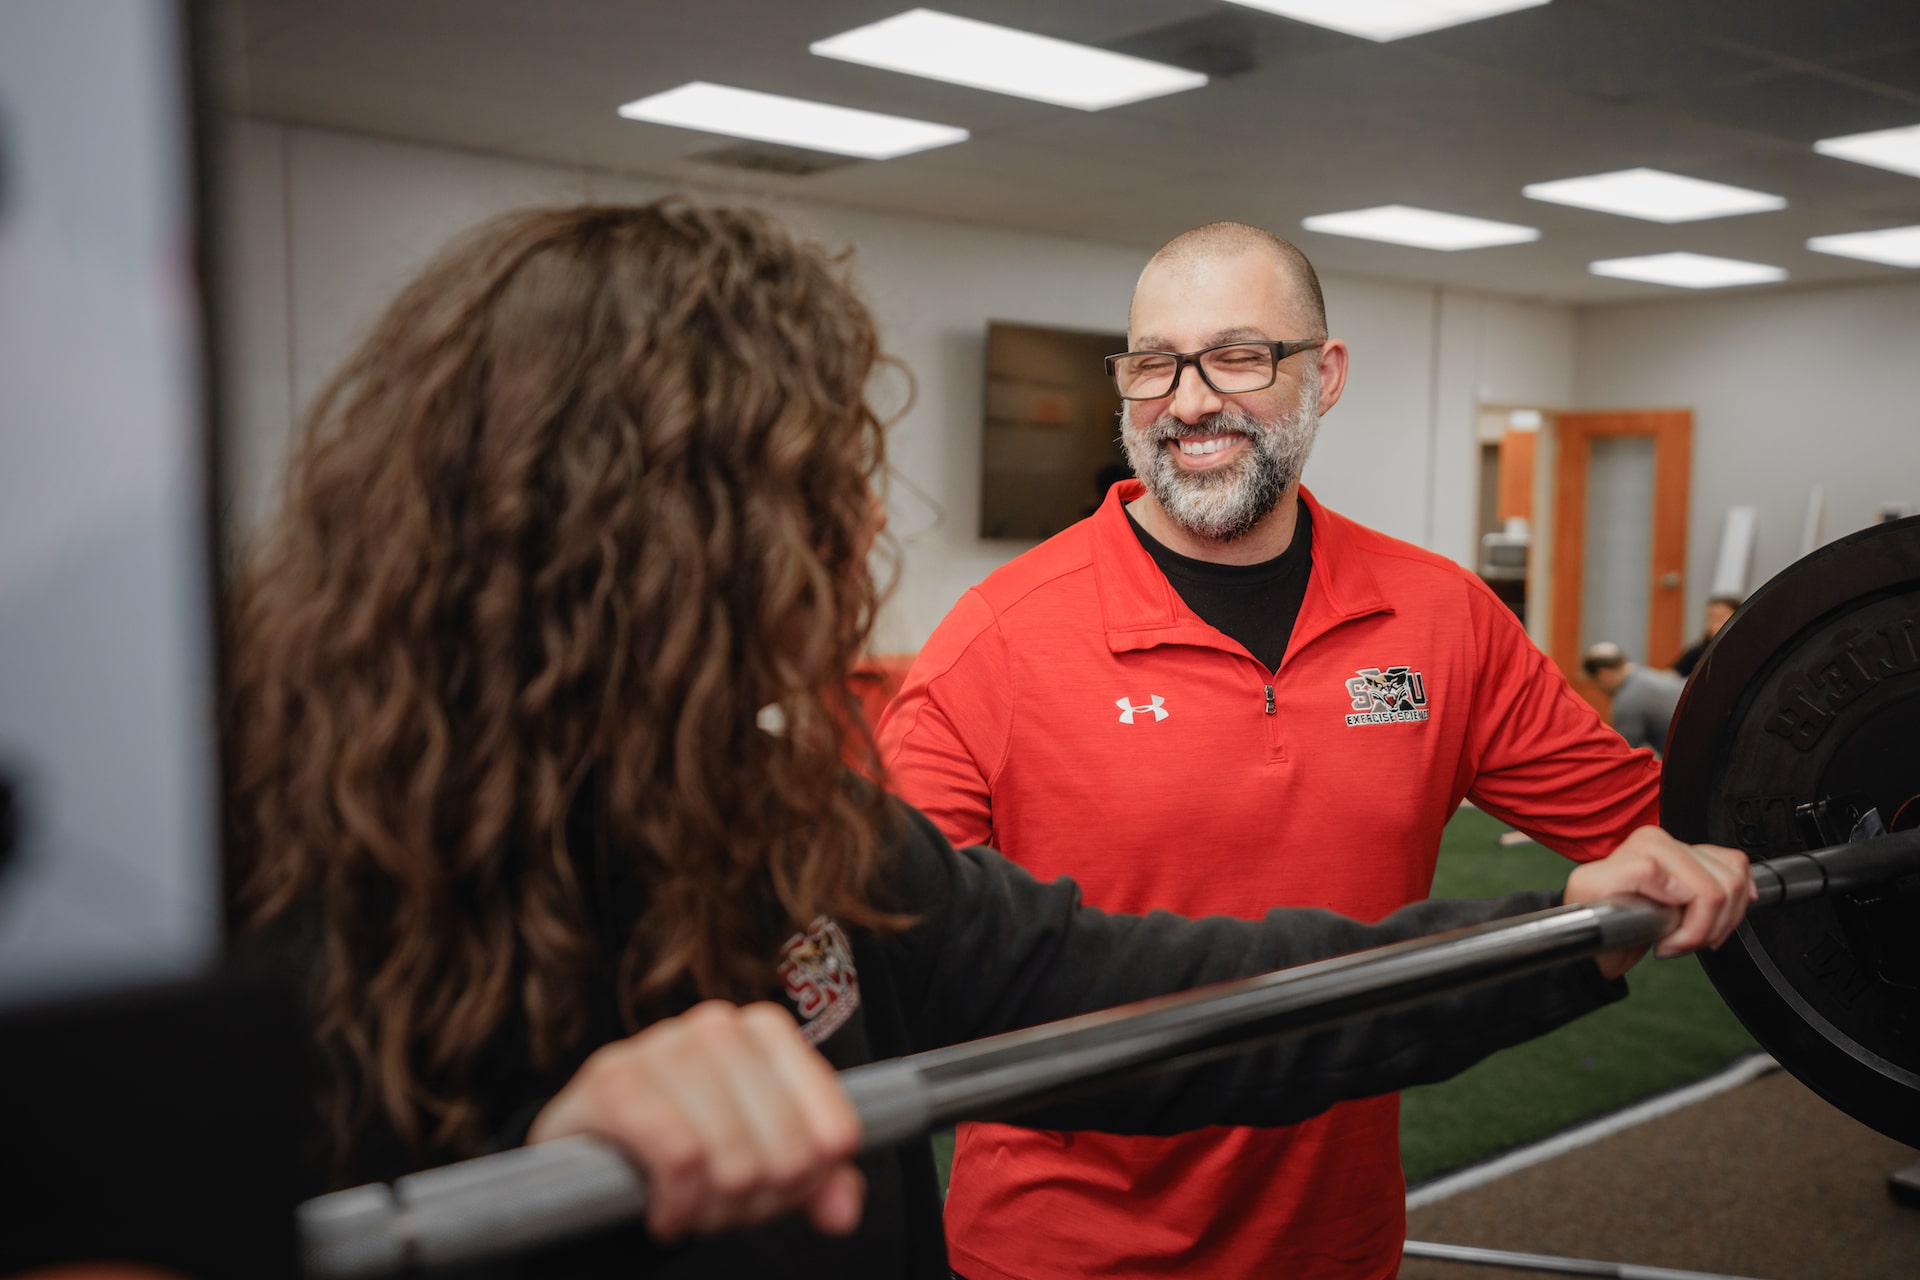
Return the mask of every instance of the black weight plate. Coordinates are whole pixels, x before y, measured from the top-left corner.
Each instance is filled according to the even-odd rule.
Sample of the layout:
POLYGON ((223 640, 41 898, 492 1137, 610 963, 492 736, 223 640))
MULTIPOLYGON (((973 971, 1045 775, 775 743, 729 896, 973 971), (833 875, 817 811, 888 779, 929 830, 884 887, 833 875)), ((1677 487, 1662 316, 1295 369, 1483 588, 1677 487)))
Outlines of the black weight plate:
MULTIPOLYGON (((1870 528, 1816 551, 1767 582, 1731 619, 1686 686, 1669 736, 1662 785, 1663 824, 1680 839, 1739 847, 1757 860, 1848 838, 1855 812, 1876 807, 1887 825, 1910 826, 1920 811, 1920 589, 1920 516, 1870 528), (1802 806, 1822 806, 1831 834, 1824 838, 1802 806)), ((1920 1147, 1920 876, 1865 896, 1817 898, 1755 914, 1720 951, 1700 959, 1728 1006, 1781 1064, 1835 1106, 1898 1141, 1920 1147)))

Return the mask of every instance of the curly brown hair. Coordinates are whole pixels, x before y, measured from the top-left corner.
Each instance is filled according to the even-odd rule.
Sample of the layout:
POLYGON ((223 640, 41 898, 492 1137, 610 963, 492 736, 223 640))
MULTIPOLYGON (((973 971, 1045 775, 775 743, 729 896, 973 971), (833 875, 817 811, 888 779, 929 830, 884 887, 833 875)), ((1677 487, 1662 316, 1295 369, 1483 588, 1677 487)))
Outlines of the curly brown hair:
POLYGON ((323 938, 318 1032, 343 1081, 328 1110, 340 1147, 376 1107, 408 1145, 462 1151, 480 1141, 472 1062, 510 1023, 524 1028, 530 1068, 552 1065, 583 1032, 586 975, 612 971, 630 1025, 678 991, 746 1000, 768 992, 779 938, 823 913, 850 924, 888 925, 867 892, 891 844, 880 789, 847 786, 843 760, 880 770, 846 678, 878 607, 867 556, 879 523, 871 483, 883 463, 883 432, 864 396, 879 351, 872 321, 831 258, 753 214, 674 202, 522 212, 471 233, 406 287, 314 405, 290 461, 283 507, 232 591, 228 717, 234 845, 244 860, 244 911, 258 925, 312 906, 323 938), (645 909, 617 955, 601 955, 577 842, 584 826, 602 859, 645 888, 645 909), (778 705, 783 732, 756 728, 756 712, 778 705))

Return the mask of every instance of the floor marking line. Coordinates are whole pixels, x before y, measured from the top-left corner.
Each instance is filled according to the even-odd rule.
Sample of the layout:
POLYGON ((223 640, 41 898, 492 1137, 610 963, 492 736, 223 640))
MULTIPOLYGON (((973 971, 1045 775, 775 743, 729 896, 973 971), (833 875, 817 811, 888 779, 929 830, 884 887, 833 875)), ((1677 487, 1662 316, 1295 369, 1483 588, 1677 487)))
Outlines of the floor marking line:
POLYGON ((1647 1099, 1545 1139, 1409 1189, 1406 1208, 1410 1212, 1567 1153, 1740 1086, 1780 1068, 1778 1063, 1766 1053, 1755 1053, 1739 1059, 1719 1073, 1647 1099))

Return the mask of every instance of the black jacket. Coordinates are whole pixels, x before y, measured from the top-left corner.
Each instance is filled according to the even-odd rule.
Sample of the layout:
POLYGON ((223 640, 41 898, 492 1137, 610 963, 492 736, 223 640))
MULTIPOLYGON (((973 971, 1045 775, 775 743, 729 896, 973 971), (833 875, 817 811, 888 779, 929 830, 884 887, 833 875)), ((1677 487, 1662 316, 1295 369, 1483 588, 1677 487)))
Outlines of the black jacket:
MULTIPOLYGON (((1275 909, 1262 920, 1111 915, 1083 905, 1071 880, 1042 884, 988 848, 954 850, 927 819, 909 810, 905 838, 884 897, 885 905, 915 914, 919 924, 896 935, 849 934, 858 1000, 850 1017, 818 1045, 836 1068, 853 1066, 1163 994, 1555 905, 1559 895, 1533 891, 1490 902, 1421 901, 1371 926, 1316 909, 1275 909)), ((1459 994, 1206 1066, 1137 1082, 1022 1117, 1039 1128, 1161 1135, 1209 1125, 1283 1125, 1314 1115, 1335 1103, 1449 1077, 1497 1049, 1534 1037, 1626 994, 1624 982, 1608 982, 1586 961, 1459 994)), ((616 1231, 483 1271, 486 1275, 740 1277, 787 1276, 948 1277, 936 1176, 928 1144, 916 1142, 861 1157, 868 1188, 863 1223, 853 1237, 829 1240, 796 1216, 762 1230, 659 1249, 637 1228, 616 1231)), ((609 986, 595 999, 594 1030, 558 1070, 537 1075, 500 1062, 486 1102, 505 1146, 517 1142, 539 1109, 594 1048, 623 1034, 609 986)), ((356 1163, 355 1182, 402 1173, 389 1147, 375 1140, 356 1163)))

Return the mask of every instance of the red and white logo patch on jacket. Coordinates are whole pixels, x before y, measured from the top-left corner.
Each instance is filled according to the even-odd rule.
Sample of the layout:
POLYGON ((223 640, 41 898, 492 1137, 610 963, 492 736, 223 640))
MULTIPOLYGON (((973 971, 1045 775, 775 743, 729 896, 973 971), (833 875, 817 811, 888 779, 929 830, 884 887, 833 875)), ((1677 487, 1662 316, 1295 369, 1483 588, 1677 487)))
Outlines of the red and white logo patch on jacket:
POLYGON ((817 1047, 848 1021, 859 1006, 859 986, 849 941, 839 925, 823 915, 812 922, 804 933, 796 934, 784 944, 777 972, 799 1016, 801 1033, 808 1043, 817 1047))
POLYGON ((1351 713, 1346 716, 1346 726, 1416 723, 1429 719, 1428 698, 1423 674, 1406 665, 1391 665, 1384 668, 1372 667, 1359 670, 1354 677, 1345 682, 1345 690, 1351 698, 1351 713))

